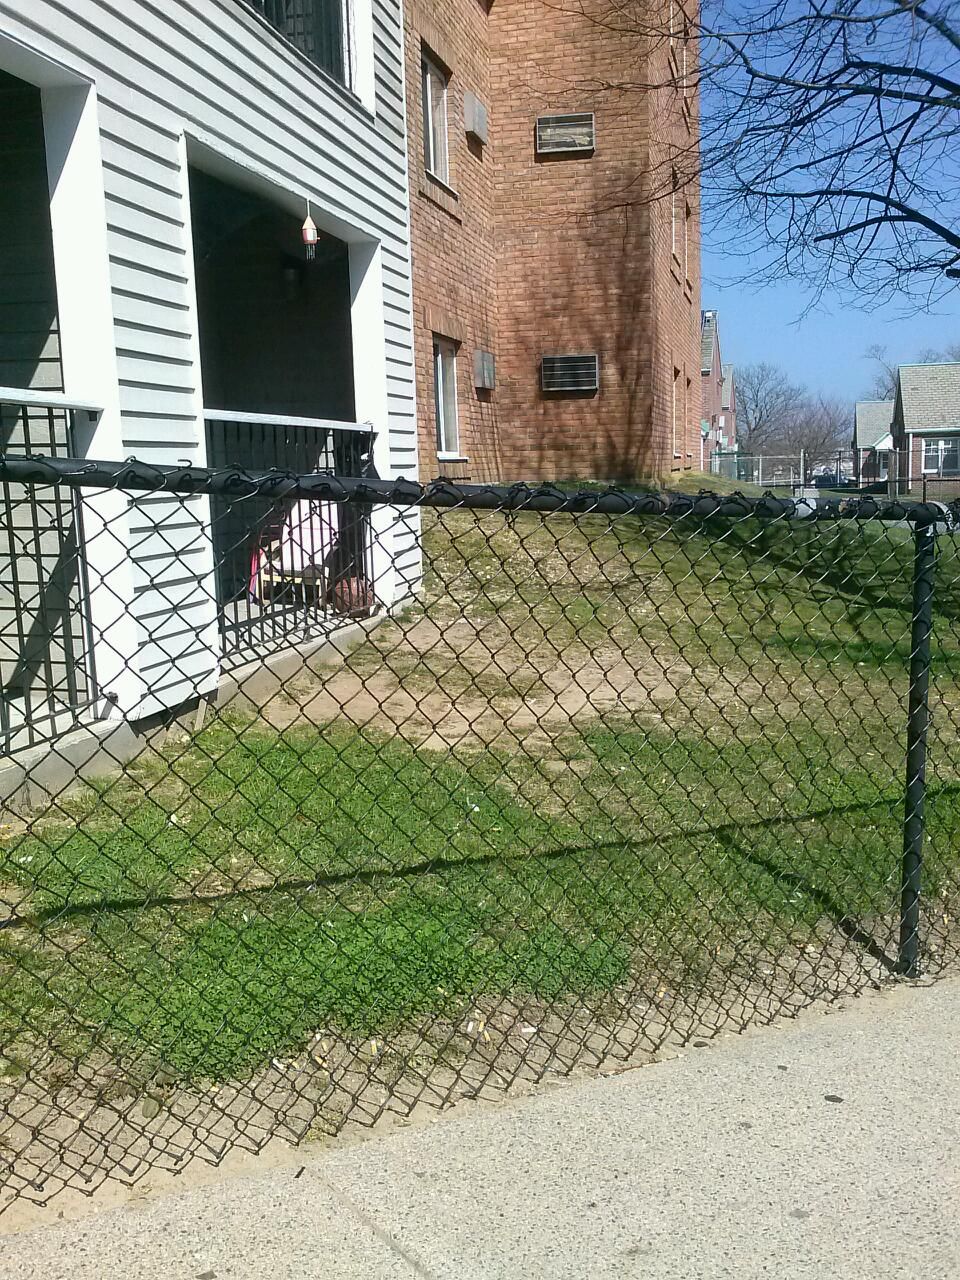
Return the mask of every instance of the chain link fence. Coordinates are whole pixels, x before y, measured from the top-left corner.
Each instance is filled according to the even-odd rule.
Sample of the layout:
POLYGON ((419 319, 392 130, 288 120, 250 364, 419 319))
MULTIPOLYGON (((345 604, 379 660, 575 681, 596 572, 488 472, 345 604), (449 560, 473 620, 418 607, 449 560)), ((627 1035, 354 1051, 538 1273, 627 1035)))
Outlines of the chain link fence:
POLYGON ((0 1160, 5 1166, 3 1205, 122 1179, 280 1140, 304 1141, 468 1098, 501 1096, 553 1075, 643 1062, 675 1045, 782 1016, 904 975, 934 975, 957 960, 960 886, 960 568, 956 534, 940 508, 860 499, 823 502, 475 487, 7 457, 0 466, 10 536, 0 574, 3 748, 0 764, 0 1160), (62 614, 83 642, 84 697, 43 690, 62 614))
POLYGON ((857 471, 855 456, 851 450, 827 449, 814 452, 802 450, 794 454, 751 454, 733 450, 716 450, 710 456, 710 473, 728 480, 755 486, 768 491, 782 491, 799 497, 806 488, 832 491, 859 488, 862 480, 857 471))

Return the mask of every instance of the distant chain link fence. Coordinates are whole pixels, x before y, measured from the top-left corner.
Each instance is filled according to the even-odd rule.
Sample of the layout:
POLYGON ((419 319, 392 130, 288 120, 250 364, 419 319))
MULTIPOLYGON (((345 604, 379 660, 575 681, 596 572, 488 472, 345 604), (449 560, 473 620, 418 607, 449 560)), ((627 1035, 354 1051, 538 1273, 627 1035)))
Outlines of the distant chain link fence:
POLYGON ((858 475, 854 452, 840 449, 799 452, 792 454, 753 454, 736 450, 715 450, 710 457, 710 473, 728 480, 797 495, 806 487, 830 490, 854 488, 867 483, 868 477, 858 475))
POLYGON ((940 508, 860 499, 822 502, 481 487, 6 457, 0 464, 5 520, 0 568, 0 798, 0 1161, 5 1167, 3 1205, 169 1168, 282 1139, 301 1141, 469 1097, 495 1097, 572 1070, 642 1062, 669 1047, 773 1018, 904 975, 935 975, 957 959, 960 886, 960 560, 953 525, 940 508))

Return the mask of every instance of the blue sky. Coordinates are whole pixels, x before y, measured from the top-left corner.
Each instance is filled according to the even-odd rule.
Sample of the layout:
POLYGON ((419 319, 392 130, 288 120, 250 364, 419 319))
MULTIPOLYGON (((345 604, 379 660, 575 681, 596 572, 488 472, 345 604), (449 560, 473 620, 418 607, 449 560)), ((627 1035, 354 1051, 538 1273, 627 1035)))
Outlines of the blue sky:
POLYGON ((937 349, 960 340, 960 294, 930 314, 900 313, 894 303, 870 312, 854 309, 846 297, 826 296, 815 311, 801 319, 810 296, 791 280, 765 286, 733 284, 729 278, 742 263, 726 264, 721 254, 704 246, 702 307, 719 311, 723 361, 744 364, 766 361, 784 367, 794 381, 805 384, 811 391, 822 392, 853 401, 866 395, 874 365, 863 356, 867 348, 877 342, 886 346, 891 362, 908 363, 927 347, 937 349))

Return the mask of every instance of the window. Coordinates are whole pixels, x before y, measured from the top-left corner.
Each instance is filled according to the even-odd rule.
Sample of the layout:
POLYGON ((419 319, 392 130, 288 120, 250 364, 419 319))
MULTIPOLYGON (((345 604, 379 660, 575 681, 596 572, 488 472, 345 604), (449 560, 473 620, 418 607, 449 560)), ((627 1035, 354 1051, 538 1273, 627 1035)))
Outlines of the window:
POLYGON ((960 473, 960 437, 949 437, 947 438, 925 438, 923 445, 923 473, 932 474, 956 476, 960 473))
POLYGON ((253 6, 271 26, 319 67, 345 85, 349 80, 349 26, 346 0, 252 0, 253 6))
POLYGON ((679 190, 679 181, 676 169, 671 172, 671 240, 672 254, 678 264, 680 263, 682 230, 680 225, 681 215, 681 194, 679 190))
POLYGON ((679 261, 679 257, 678 250, 679 246, 678 227, 678 194, 675 189, 671 195, 671 244, 673 256, 679 261))
POLYGON ((422 93, 424 136, 424 160, 427 171, 445 184, 449 184, 449 166, 447 132, 447 75, 429 59, 424 57, 422 63, 422 93))
POLYGON ((536 151, 538 155, 585 152, 592 153, 595 148, 595 118, 593 113, 574 114, 538 117, 536 124, 536 151))
POLYGON ((679 422, 679 401, 681 370, 674 366, 672 390, 672 452, 675 459, 680 457, 679 445, 680 441, 679 422))
POLYGON ((459 440, 457 406, 456 365, 457 344, 449 340, 435 337, 433 346, 434 364, 434 379, 437 449, 440 456, 459 456, 459 440))
POLYGON ((684 200, 683 252, 683 263, 685 280, 689 281, 690 277, 690 235, 692 212, 691 206, 684 200))

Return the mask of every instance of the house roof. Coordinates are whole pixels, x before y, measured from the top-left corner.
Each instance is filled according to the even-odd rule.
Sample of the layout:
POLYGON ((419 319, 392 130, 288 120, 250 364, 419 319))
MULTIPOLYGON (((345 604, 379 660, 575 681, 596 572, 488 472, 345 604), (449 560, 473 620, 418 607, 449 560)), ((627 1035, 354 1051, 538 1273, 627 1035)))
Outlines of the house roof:
POLYGON ((898 371, 898 400, 902 410, 903 429, 908 432, 927 431, 943 429, 960 430, 960 361, 951 363, 902 365, 898 371))
POLYGON ((876 448, 890 432, 895 402, 884 400, 857 402, 855 410, 855 430, 854 435, 855 447, 862 449, 876 448))
POLYGON ((735 380, 734 373, 734 366, 731 364, 726 364, 722 366, 722 374, 723 378, 721 396, 721 408, 726 411, 732 410, 733 404, 735 380))
POLYGON ((718 332, 718 317, 716 311, 703 311, 701 317, 701 373, 706 376, 712 372, 714 359, 714 350, 719 341, 718 332))

